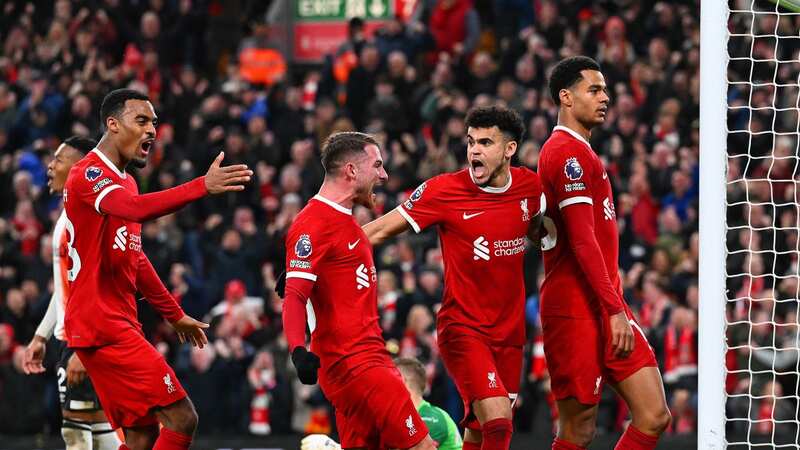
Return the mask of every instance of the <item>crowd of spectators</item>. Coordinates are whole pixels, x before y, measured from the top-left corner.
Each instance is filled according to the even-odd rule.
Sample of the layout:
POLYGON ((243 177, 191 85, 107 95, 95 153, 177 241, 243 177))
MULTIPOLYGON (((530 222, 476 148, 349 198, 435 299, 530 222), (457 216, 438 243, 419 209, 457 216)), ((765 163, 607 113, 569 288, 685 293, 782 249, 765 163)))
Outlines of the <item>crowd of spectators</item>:
MULTIPOLYGON (((625 294, 658 356, 674 421, 668 433, 695 432, 697 410, 699 1, 662 2, 565 0, 420 0, 409 20, 389 19, 374 35, 365 34, 361 20, 351 20, 349 38, 319 66, 289 66, 286 76, 269 85, 247 83, 236 66, 239 44, 261 30, 269 1, 219 0, 6 1, 0 21, 0 274, 0 433, 57 432, 59 426, 55 376, 23 376, 19 359, 46 308, 52 289, 50 232, 61 201, 47 192, 45 168, 61 139, 74 134, 96 137, 100 134, 99 103, 109 90, 127 86, 149 94, 159 116, 158 138, 147 167, 135 172, 142 192, 165 189, 203 174, 220 148, 225 150, 225 164, 245 163, 255 170, 254 181, 242 192, 206 198, 170 216, 143 225, 142 244, 153 265, 188 314, 210 321, 209 346, 201 350, 180 345, 169 327, 142 301, 139 316, 148 337, 168 358, 198 409, 201 433, 331 432, 330 407, 317 388, 299 385, 288 357, 280 321, 281 301, 273 292, 276 275, 283 271, 284 237, 291 221, 318 188, 324 175, 318 157, 321 143, 332 131, 359 130, 374 134, 380 140, 390 181, 379 190, 376 209, 355 208, 355 219, 363 224, 401 203, 418 184, 431 176, 459 169, 465 161, 464 118, 469 107, 499 103, 520 111, 528 128, 515 162, 535 169, 540 149, 556 122, 557 111, 545 85, 549 67, 565 56, 590 55, 602 64, 612 100, 605 124, 594 132, 590 143, 606 164, 614 188, 620 235, 620 265, 625 294)), ((460 399, 438 356, 434 330, 442 289, 442 259, 435 229, 418 235, 406 234, 374 250, 379 274, 378 308, 389 351, 424 361, 431 384, 428 399, 460 419, 460 399)), ((529 342, 516 420, 516 431, 551 430, 554 414, 538 339, 538 287, 542 277, 539 250, 530 248, 525 258, 529 342)), ((620 431, 627 416, 623 406, 609 390, 601 403, 600 432, 620 431)))

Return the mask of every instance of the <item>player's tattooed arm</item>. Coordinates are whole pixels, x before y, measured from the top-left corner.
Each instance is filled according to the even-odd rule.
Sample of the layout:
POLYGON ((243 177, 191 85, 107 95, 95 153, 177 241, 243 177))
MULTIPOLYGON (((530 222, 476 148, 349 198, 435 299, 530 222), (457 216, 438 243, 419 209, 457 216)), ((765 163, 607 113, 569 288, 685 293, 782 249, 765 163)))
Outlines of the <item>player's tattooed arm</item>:
POLYGON ((378 245, 384 242, 388 239, 397 235, 405 231, 409 228, 409 224, 397 209, 396 209, 361 227, 369 239, 371 245, 378 245))

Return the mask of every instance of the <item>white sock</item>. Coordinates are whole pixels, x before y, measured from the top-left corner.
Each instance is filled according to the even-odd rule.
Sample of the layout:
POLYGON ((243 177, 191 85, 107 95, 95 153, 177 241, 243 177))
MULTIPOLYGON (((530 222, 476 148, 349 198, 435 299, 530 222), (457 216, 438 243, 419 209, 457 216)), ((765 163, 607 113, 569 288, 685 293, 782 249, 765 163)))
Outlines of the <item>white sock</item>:
POLYGON ((62 423, 61 433, 66 446, 66 450, 93 450, 92 443, 92 432, 91 425, 87 423, 65 419, 62 423))
POLYGON ((99 422, 91 425, 93 445, 93 450, 118 450, 122 442, 121 441, 116 431, 112 429, 109 422, 99 422))

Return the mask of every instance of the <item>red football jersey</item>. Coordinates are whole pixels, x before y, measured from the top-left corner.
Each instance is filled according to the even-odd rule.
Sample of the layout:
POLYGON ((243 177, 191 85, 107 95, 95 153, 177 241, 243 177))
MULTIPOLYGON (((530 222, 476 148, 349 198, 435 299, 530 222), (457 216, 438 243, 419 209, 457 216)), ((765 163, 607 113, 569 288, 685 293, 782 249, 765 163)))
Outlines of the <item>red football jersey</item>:
POLYGON ((70 284, 70 297, 66 304, 65 319, 65 334, 70 347, 89 347, 113 343, 121 331, 133 327, 140 331, 141 327, 138 321, 135 294, 137 290, 137 274, 146 259, 141 250, 141 224, 101 213, 100 205, 107 194, 116 189, 126 189, 138 194, 138 186, 133 177, 121 171, 96 148, 72 167, 66 182, 63 195, 66 215, 65 231, 67 235, 68 248, 66 257, 68 266, 67 277, 70 284))
POLYGON ((437 319, 439 333, 450 325, 462 325, 472 328, 495 344, 508 345, 523 345, 525 340, 524 314, 525 292, 523 273, 523 255, 528 245, 527 234, 531 219, 543 210, 542 190, 538 175, 527 168, 512 167, 508 184, 502 188, 480 187, 475 184, 468 169, 434 177, 418 187, 406 202, 398 206, 398 210, 416 232, 433 225, 438 225, 445 270, 442 306, 437 319))
POLYGON ((584 138, 569 128, 557 126, 542 148, 538 164, 538 168, 547 202, 551 206, 545 214, 544 224, 547 234, 541 241, 544 258, 545 279, 541 288, 542 305, 540 310, 542 315, 582 318, 598 317, 604 310, 588 282, 570 246, 563 218, 560 212, 562 208, 578 203, 587 203, 594 207, 594 229, 612 285, 622 299, 622 289, 618 269, 618 250, 619 242, 612 188, 602 162, 584 138))
POLYGON ((349 209, 318 195, 313 197, 298 215, 290 227, 286 237, 286 279, 295 277, 315 281, 307 308, 308 322, 311 333, 311 350, 321 358, 319 382, 323 390, 335 389, 345 381, 368 368, 378 365, 393 367, 378 325, 377 300, 377 274, 369 241, 349 209))

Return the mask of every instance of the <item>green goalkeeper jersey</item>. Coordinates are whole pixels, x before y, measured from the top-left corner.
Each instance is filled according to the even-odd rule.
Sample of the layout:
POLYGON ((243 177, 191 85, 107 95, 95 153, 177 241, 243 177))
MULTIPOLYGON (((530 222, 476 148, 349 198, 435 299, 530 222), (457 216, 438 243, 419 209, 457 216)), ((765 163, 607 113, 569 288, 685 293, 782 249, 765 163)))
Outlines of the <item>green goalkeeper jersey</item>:
POLYGON ((438 445, 438 450, 462 450, 462 439, 456 425, 449 415, 441 409, 423 400, 418 409, 418 413, 428 428, 431 437, 438 445))

